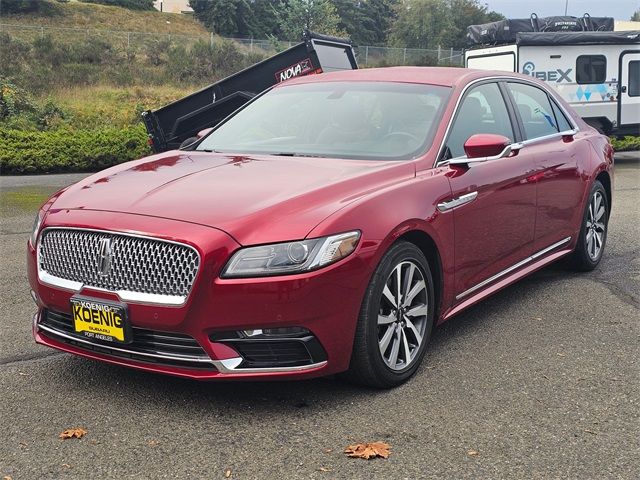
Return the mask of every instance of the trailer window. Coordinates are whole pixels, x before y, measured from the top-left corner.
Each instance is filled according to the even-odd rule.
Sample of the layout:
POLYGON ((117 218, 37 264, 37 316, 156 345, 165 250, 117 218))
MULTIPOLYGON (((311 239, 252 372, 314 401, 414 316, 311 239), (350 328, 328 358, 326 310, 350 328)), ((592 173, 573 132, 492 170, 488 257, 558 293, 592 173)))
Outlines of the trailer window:
POLYGON ((640 61, 630 61, 628 65, 628 95, 632 97, 640 96, 640 61))
POLYGON ((520 115, 525 132, 526 139, 533 139, 559 132, 555 117, 547 93, 536 87, 521 83, 510 83, 508 85, 516 104, 516 107, 520 115))
POLYGON ((597 84, 605 82, 606 78, 606 57, 603 55, 580 55, 576 61, 576 80, 578 84, 597 84))
POLYGON ((375 160, 402 160, 414 158, 425 152, 430 146, 451 89, 441 86, 388 82, 315 82, 277 87, 255 100, 219 126, 197 146, 197 150, 210 150, 224 153, 345 158, 375 160))

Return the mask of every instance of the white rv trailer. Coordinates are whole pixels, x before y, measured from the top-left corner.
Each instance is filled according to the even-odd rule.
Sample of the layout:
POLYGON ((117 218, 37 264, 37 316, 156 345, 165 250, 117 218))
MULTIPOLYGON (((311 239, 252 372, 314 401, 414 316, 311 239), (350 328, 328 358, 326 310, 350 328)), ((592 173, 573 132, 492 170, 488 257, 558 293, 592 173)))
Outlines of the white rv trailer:
POLYGON ((515 42, 497 46, 480 46, 465 51, 465 64, 467 68, 510 71, 531 75, 548 83, 590 124, 605 133, 619 135, 640 135, 640 31, 615 32, 607 31, 584 31, 580 32, 527 32, 517 33, 515 42))

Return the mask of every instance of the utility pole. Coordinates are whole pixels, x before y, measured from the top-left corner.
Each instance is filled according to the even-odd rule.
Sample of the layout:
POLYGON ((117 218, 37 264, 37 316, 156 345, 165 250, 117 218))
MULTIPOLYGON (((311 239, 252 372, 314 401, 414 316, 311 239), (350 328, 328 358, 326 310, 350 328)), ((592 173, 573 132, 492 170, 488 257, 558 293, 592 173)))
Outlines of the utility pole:
POLYGON ((568 8, 568 4, 569 0, 565 0, 565 11, 564 15, 567 16, 568 8))

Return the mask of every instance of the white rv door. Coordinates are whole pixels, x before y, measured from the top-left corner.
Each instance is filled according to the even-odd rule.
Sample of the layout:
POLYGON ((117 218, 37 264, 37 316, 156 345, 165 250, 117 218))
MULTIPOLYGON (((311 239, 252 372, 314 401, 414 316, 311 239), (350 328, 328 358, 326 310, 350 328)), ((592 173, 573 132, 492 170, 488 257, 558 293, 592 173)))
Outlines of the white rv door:
POLYGON ((624 125, 640 123, 640 51, 628 51, 622 53, 620 57, 620 80, 619 103, 618 108, 619 114, 618 122, 620 126, 624 125))

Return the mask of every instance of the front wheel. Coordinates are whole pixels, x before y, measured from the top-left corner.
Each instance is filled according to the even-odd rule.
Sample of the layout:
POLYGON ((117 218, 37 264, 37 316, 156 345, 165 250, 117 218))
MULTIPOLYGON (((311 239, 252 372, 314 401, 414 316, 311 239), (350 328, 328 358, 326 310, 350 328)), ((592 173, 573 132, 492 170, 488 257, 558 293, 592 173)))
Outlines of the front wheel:
POLYGON ((610 213, 607 194, 601 182, 596 180, 592 186, 587 204, 584 211, 582 224, 576 248, 572 256, 572 265, 576 270, 583 271, 589 271, 594 269, 599 263, 602 257, 606 243, 609 214, 610 213))
POLYGON ((371 280, 364 299, 358 321, 349 372, 345 374, 348 379, 361 384, 381 388, 388 388, 396 386, 407 380, 415 373, 423 359, 434 321, 434 292, 433 281, 429 265, 423 253, 412 243, 402 241, 393 245, 382 259, 371 280))

